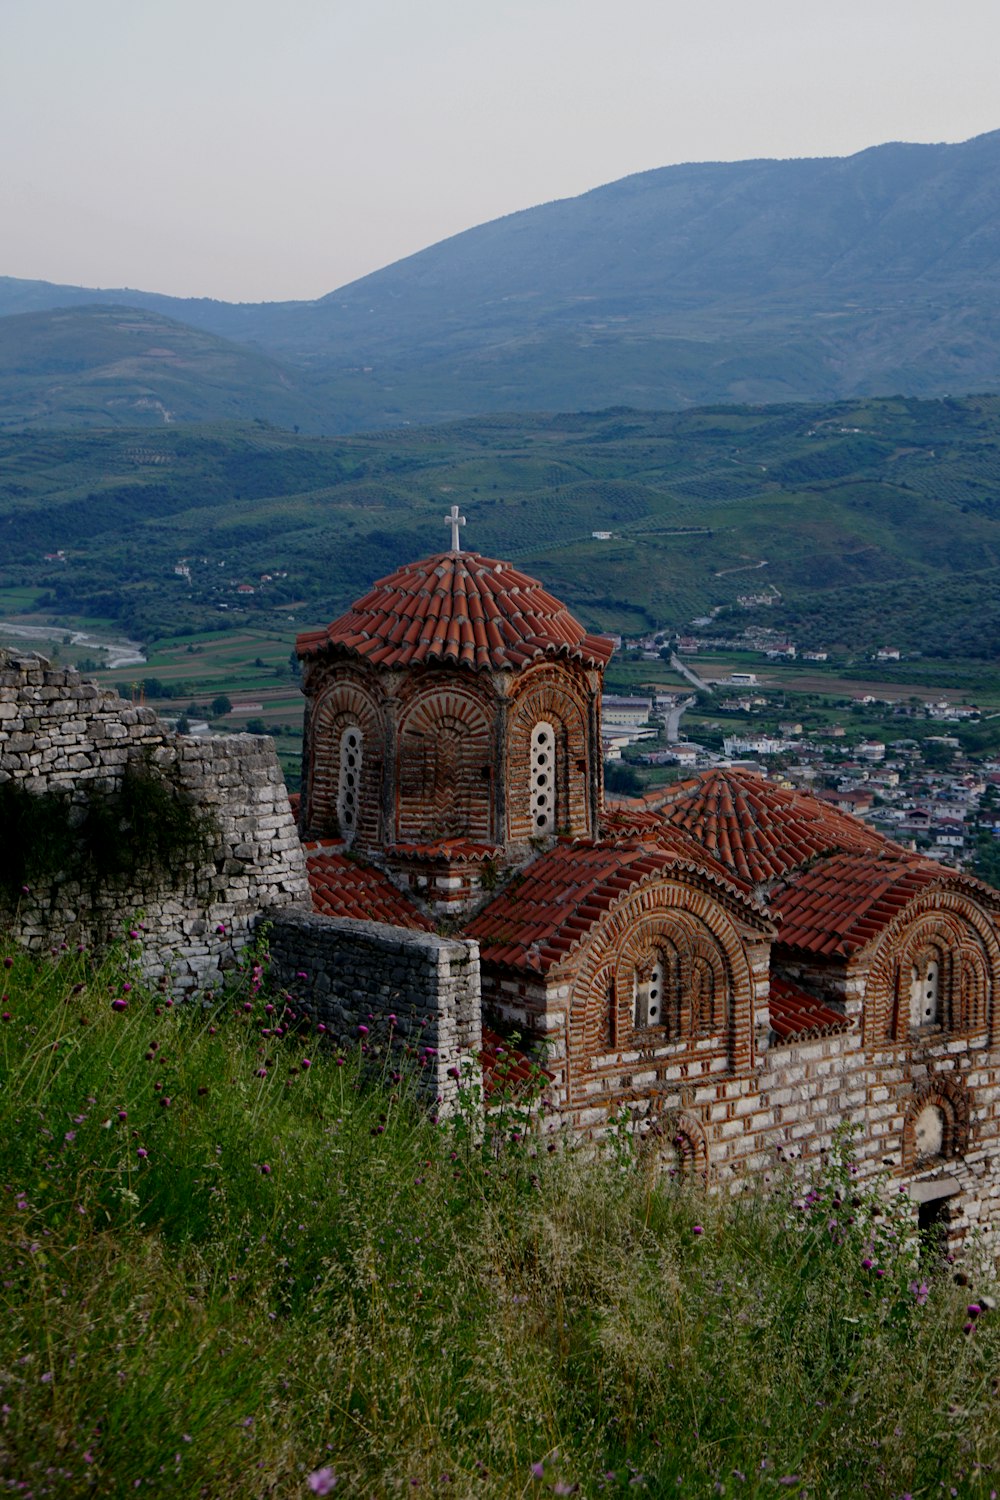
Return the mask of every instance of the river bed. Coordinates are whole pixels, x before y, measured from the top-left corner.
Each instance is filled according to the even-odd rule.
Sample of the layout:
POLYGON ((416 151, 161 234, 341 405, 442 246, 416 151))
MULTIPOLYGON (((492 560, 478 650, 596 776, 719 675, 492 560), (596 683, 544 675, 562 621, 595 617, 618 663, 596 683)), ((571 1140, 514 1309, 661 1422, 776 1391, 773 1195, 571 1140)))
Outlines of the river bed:
POLYGON ((125 639, 115 640, 92 635, 87 632, 67 630, 58 626, 45 626, 22 624, 15 621, 0 620, 0 643, 10 640, 24 640, 62 644, 68 635, 72 647, 83 647, 93 654, 107 657, 101 664, 110 669, 116 669, 146 664, 146 659, 141 643, 125 639))

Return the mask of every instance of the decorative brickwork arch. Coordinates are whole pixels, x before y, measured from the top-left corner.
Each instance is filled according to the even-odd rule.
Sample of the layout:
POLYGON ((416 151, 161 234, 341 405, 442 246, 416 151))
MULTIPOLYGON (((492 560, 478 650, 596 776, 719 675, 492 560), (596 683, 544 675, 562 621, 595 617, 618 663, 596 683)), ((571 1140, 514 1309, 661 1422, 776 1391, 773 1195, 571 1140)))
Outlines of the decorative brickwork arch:
POLYGON ((913 1171, 938 1159, 952 1159, 963 1155, 969 1148, 970 1114, 968 1096, 960 1081, 952 1077, 936 1078, 909 1101, 904 1119, 902 1139, 902 1167, 904 1171, 913 1171))
POLYGON ((715 1036, 718 1049, 734 1068, 748 1065, 752 1059, 752 1020, 754 983, 745 943, 724 904, 697 886, 659 875, 628 894, 602 920, 581 953, 573 989, 570 1022, 570 1070, 586 1073, 597 1063, 605 1067, 609 1053, 639 1047, 675 1053, 693 1045, 698 1037, 715 1036), (662 976, 661 1019, 656 1026, 636 1024, 637 986, 647 981, 658 962, 662 976), (611 1049, 603 1043, 611 989, 611 1049))
POLYGON ((491 733, 490 718, 478 695, 460 681, 426 681, 404 706, 399 725, 399 761, 396 830, 396 842, 422 844, 446 838, 459 838, 484 843, 492 841, 491 733))
POLYGON ((672 1180, 699 1178, 704 1184, 708 1179, 710 1168, 710 1151, 704 1128, 698 1119, 686 1111, 670 1110, 657 1119, 649 1120, 641 1135, 640 1148, 642 1161, 653 1173, 656 1178, 667 1178, 672 1180))
POLYGON ((588 690, 584 676, 563 664, 547 665, 527 671, 516 686, 509 706, 505 774, 509 837, 515 842, 524 842, 540 833, 565 831, 578 836, 591 834, 589 780, 593 772, 588 724, 588 690), (547 787, 546 827, 538 826, 537 745, 539 730, 551 733, 553 762, 547 787))
POLYGON ((601 1055, 612 1050, 616 1044, 615 1009, 615 969, 613 963, 608 963, 597 970, 592 976, 585 1006, 583 1028, 584 1046, 587 1057, 601 1055))
POLYGON ((379 842, 379 802, 385 739, 385 715, 377 696, 351 676, 333 682, 316 698, 308 725, 308 758, 307 793, 304 803, 305 832, 312 837, 342 836, 367 848, 379 842), (356 784, 353 788, 355 815, 353 826, 342 826, 341 818, 348 789, 345 762, 345 737, 353 730, 360 738, 356 784))
POLYGON ((716 1034, 726 1038, 729 1027, 729 999, 733 984, 724 952, 697 916, 684 911, 646 915, 624 939, 618 950, 616 970, 616 1002, 619 1036, 627 1037, 630 1024, 633 1033, 659 1029, 666 1041, 691 1041, 696 1036, 716 1034), (662 1001, 659 1016, 644 1015, 639 1001, 649 973, 662 975, 662 1001))
POLYGON ((1000 945, 988 914, 961 891, 937 891, 921 895, 891 924, 877 946, 869 971, 864 1001, 864 1033, 867 1047, 903 1041, 928 1026, 968 1035, 983 1031, 992 1021, 993 997, 1000 974, 1000 945))

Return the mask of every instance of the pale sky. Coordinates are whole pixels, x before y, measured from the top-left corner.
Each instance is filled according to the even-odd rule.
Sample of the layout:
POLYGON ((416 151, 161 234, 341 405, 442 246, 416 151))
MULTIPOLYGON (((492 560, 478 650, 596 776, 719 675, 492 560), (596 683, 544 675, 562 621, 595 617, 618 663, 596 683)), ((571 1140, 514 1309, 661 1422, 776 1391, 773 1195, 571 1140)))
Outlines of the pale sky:
POLYGON ((0 0, 0 275, 238 300, 312 298, 475 224, 648 169, 688 161, 848 154, 885 141, 958 141, 1000 127, 1000 2, 988 0, 554 0, 0 0))

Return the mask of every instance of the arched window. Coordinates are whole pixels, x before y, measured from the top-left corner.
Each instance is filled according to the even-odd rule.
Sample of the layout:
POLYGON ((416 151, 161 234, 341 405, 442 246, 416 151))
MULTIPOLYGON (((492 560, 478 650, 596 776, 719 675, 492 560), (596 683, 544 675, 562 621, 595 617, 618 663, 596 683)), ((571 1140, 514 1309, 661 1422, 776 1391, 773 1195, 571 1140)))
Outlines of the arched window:
POLYGON ((665 967, 662 955, 654 952, 645 961, 636 967, 634 983, 634 1022, 637 1027, 652 1027, 662 1024, 665 967))
POLYGON ((351 843, 357 830, 363 745, 362 734, 358 726, 349 726, 342 734, 340 744, 340 754, 337 811, 339 829, 342 837, 347 843, 351 843))
POLYGON ((913 1028, 937 1025, 940 1020, 940 959, 936 950, 930 949, 918 954, 911 968, 910 1003, 910 1021, 913 1028))
POLYGON ((945 1114, 938 1104, 929 1101, 920 1111, 913 1122, 913 1134, 914 1152, 916 1159, 939 1156, 943 1154, 947 1124, 945 1114))
POLYGON ((530 804, 533 835, 551 835, 556 829, 556 736, 552 724, 546 721, 538 721, 532 731, 530 746, 530 804))

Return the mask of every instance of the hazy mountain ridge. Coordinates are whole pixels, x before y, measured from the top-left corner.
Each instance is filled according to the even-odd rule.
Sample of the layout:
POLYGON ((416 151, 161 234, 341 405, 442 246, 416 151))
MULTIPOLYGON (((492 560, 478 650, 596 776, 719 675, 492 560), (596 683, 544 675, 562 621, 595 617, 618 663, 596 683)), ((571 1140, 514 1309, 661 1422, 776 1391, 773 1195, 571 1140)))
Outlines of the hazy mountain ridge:
POLYGON ((256 346, 308 376, 302 424, 325 431, 449 418, 488 410, 565 409, 626 403, 660 409, 719 400, 831 399, 899 391, 927 395, 1000 386, 1000 130, 958 145, 885 144, 848 157, 694 164, 656 169, 472 228, 311 302, 235 304, 124 291, 98 292, 0 278, 0 312, 97 301, 140 306, 233 341, 256 346))

